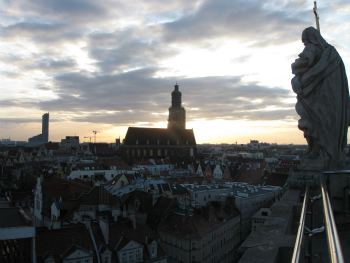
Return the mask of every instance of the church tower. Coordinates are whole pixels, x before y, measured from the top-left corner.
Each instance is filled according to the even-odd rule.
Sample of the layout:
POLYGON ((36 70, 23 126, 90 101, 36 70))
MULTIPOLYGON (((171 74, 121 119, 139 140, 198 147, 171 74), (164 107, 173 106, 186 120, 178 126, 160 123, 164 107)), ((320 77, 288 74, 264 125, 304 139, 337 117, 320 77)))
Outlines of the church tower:
POLYGON ((171 93, 172 99, 172 103, 170 108, 169 108, 168 129, 186 129, 186 113, 184 107, 182 107, 182 103, 181 98, 182 94, 179 90, 179 86, 177 83, 174 87, 174 91, 171 93))

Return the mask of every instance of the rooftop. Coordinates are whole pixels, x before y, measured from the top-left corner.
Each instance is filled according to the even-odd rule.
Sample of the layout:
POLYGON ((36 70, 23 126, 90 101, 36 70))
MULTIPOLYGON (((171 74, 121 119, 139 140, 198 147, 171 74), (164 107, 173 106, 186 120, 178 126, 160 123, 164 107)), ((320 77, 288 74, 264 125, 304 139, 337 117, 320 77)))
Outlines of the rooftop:
POLYGON ((186 129, 175 131, 167 129, 161 128, 149 128, 133 127, 129 127, 124 141, 125 145, 136 145, 134 144, 144 145, 148 144, 153 145, 177 145, 179 140, 180 144, 196 145, 194 134, 192 129, 186 129))
POLYGON ((248 236, 241 246, 242 251, 245 251, 239 262, 241 263, 256 262, 283 262, 271 260, 278 258, 280 248, 292 248, 294 245, 295 236, 291 230, 291 219, 293 216, 295 206, 299 204, 300 194, 299 190, 288 190, 284 195, 280 201, 272 205, 271 209, 271 213, 267 218, 265 224, 260 227, 257 231, 248 236))
POLYGON ((22 209, 14 208, 0 208, 0 228, 16 227, 29 226, 32 224, 30 219, 25 213, 22 209))

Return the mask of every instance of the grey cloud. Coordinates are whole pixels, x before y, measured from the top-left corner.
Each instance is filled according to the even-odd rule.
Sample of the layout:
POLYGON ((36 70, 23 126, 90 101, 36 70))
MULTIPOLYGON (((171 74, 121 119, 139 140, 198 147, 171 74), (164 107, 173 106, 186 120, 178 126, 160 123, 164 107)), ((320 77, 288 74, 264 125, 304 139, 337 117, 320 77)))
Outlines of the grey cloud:
MULTIPOLYGON (((170 94, 177 79, 173 78, 152 78, 155 69, 150 68, 113 75, 101 75, 91 76, 81 73, 74 73, 57 76, 55 84, 60 97, 55 100, 41 102, 36 105, 46 111, 65 111, 69 113, 76 113, 80 111, 87 113, 80 117, 75 117, 73 121, 108 123, 123 125, 138 122, 166 121, 167 117, 162 114, 168 110, 171 99, 170 94), (116 112, 111 114, 100 114, 100 110, 116 112)), ((265 120, 290 118, 293 106, 282 101, 293 96, 290 91, 279 88, 270 88, 253 84, 244 84, 239 77, 207 77, 205 78, 188 78, 180 81, 180 88, 183 94, 183 102, 188 111, 188 119, 209 118, 220 119, 237 119, 242 118, 254 120, 259 119, 265 120), (279 109, 275 111, 267 109, 271 106, 279 109), (190 110, 197 107, 196 111, 190 110)))
POLYGON ((164 43, 160 42, 157 32, 154 32, 154 27, 146 27, 142 30, 139 28, 130 28, 110 33, 95 33, 90 35, 88 49, 91 58, 97 61, 96 66, 98 66, 101 72, 105 73, 109 72, 133 69, 138 68, 151 67, 157 64, 163 58, 172 56, 177 53, 164 43))
POLYGON ((29 118, 31 119, 23 118, 0 118, 0 124, 11 124, 28 123, 37 123, 41 121, 41 119, 39 118, 29 118))
MULTIPOLYGON (((153 25, 131 26, 120 29, 118 23, 122 17, 117 14, 111 25, 111 9, 127 14, 128 2, 118 2, 112 6, 110 1, 75 0, 71 1, 67 0, 61 1, 48 0, 22 1, 22 8, 27 7, 31 16, 42 14, 42 20, 38 19, 14 24, 0 29, 0 37, 7 38, 26 37, 40 45, 39 54, 34 54, 30 64, 20 57, 16 58, 15 64, 28 70, 33 69, 47 70, 58 99, 39 102, 27 102, 26 106, 35 107, 52 112, 64 112, 68 115, 74 116, 81 111, 83 117, 72 117, 72 121, 120 124, 130 124, 138 122, 166 121, 167 117, 160 114, 167 111, 170 104, 170 94, 176 81, 180 81, 180 88, 183 93, 183 100, 188 111, 188 119, 204 118, 245 119, 261 119, 265 120, 293 118, 293 105, 283 103, 282 101, 293 96, 290 91, 278 88, 269 88, 252 83, 248 84, 243 83, 240 77, 174 78, 176 77, 158 78, 154 77, 159 68, 158 63, 164 58, 176 55, 176 51, 170 47, 176 41, 198 42, 229 36, 261 44, 280 43, 291 39, 290 35, 295 33, 299 37, 303 21, 281 11, 268 11, 262 7, 262 1, 236 1, 223 0, 213 1, 170 1, 151 0, 144 3, 140 12, 147 13, 146 21, 159 20, 169 18, 178 20, 166 23, 162 26, 153 25), (99 71, 90 73, 81 71, 74 60, 64 57, 64 50, 60 50, 59 43, 77 40, 87 41, 87 50, 91 59, 95 60, 99 71), (265 110, 269 105, 280 109, 273 111, 265 110), (104 111, 118 111, 111 114, 100 114, 104 111), (62 54, 55 54, 51 49, 58 49, 62 54), (189 108, 199 108, 194 112, 189 108), (140 70, 124 71, 138 68, 140 70)), ((138 4, 130 3, 130 12, 137 13, 136 8, 138 4)), ((237 63, 244 61, 248 58, 243 56, 237 59, 237 63)), ((51 86, 43 86, 37 88, 48 90, 51 86)), ((22 103, 13 102, 19 107, 22 103)))
POLYGON ((73 69, 77 66, 77 63, 73 60, 68 58, 66 59, 61 59, 45 58, 41 58, 26 66, 26 69, 38 69, 52 71, 56 72, 65 70, 66 71, 73 69))
POLYGON ((270 88, 253 84, 243 84, 239 78, 209 77, 210 78, 192 79, 187 79, 181 82, 184 86, 184 91, 186 98, 186 103, 191 107, 200 109, 191 113, 192 118, 201 118, 205 117, 210 118, 239 119, 239 118, 256 119, 272 119, 277 116, 275 112, 266 110, 266 108, 272 106, 282 110, 277 110, 281 113, 279 117, 285 118, 289 116, 286 113, 285 108, 295 107, 293 105, 284 103, 283 100, 294 96, 290 91, 279 88, 270 88))
MULTIPOLYGON (((40 17, 41 19, 61 21, 78 22, 82 23, 84 22, 95 21, 95 22, 108 15, 109 11, 108 4, 110 4, 110 1, 81 0, 39 0, 31 1, 23 0, 19 0, 15 2, 17 3, 10 4, 9 9, 12 9, 18 12, 22 12, 30 18, 36 17, 40 17)), ((113 6, 118 7, 118 2, 115 2, 113 6)))
POLYGON ((34 102, 30 100, 16 99, 12 99, 10 100, 0 100, 0 107, 11 107, 26 108, 30 108, 34 106, 35 102, 34 102))
POLYGON ((68 40, 74 40, 79 39, 83 34, 66 24, 60 23, 54 23, 32 22, 19 22, 11 25, 0 28, 0 37, 5 38, 25 38, 29 39, 38 44, 43 43, 55 43, 55 45, 63 41, 68 40))
POLYGON ((48 11, 57 13, 61 13, 73 15, 85 15, 97 16, 105 14, 105 10, 99 3, 99 1, 77 0, 62 0, 58 1, 54 0, 36 0, 38 1, 33 1, 32 5, 36 8, 41 11, 47 12, 48 11))
POLYGON ((297 115, 294 108, 285 108, 287 109, 282 109, 265 111, 255 112, 251 112, 239 114, 238 112, 237 117, 238 118, 243 118, 253 120, 287 120, 285 119, 295 120, 297 116, 297 115))
POLYGON ((183 17, 176 21, 164 24, 164 33, 167 39, 171 41, 183 41, 187 42, 202 41, 209 41, 213 38, 228 37, 236 37, 240 39, 244 39, 251 44, 259 43, 260 47, 262 44, 288 42, 304 25, 303 14, 299 12, 298 16, 288 14, 287 12, 277 11, 270 11, 263 8, 265 1, 243 1, 219 0, 217 1, 205 1, 201 7, 195 12, 189 15, 183 17))
POLYGON ((133 123, 140 122, 145 122, 164 121, 164 116, 157 116, 148 111, 136 110, 123 111, 115 113, 108 113, 104 114, 98 113, 92 114, 88 116, 72 118, 72 121, 80 122, 103 123, 113 124, 125 126, 131 126, 135 124, 133 123))
MULTIPOLYGON (((1 125, 12 124, 18 124, 33 123, 37 123, 35 124, 41 123, 41 118, 0 118, 0 127, 1 125)), ((57 122, 61 121, 61 120, 54 117, 53 119, 50 115, 50 122, 57 122)))
POLYGON ((17 72, 6 70, 0 70, 0 75, 3 76, 10 78, 19 78, 22 74, 17 72))

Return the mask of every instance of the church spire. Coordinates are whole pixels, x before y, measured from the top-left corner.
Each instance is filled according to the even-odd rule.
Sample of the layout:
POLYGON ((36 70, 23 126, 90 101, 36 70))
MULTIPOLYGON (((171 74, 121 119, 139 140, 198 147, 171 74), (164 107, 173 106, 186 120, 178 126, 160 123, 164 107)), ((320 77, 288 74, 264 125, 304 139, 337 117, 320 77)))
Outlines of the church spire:
POLYGON ((174 87, 174 90, 171 95, 172 95, 172 105, 170 106, 175 107, 177 108, 183 106, 181 105, 182 103, 182 98, 181 100, 182 95, 180 91, 179 90, 179 85, 176 83, 174 87))

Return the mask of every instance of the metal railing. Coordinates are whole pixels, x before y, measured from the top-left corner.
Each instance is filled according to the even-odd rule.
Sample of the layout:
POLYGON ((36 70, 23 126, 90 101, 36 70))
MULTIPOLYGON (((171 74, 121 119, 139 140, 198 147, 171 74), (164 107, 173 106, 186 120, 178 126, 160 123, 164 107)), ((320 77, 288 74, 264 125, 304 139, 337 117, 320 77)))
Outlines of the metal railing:
POLYGON ((302 247, 302 243, 304 239, 305 220, 306 216, 308 199, 309 192, 309 188, 307 186, 306 188, 303 203, 300 219, 299 224, 297 235, 294 247, 293 255, 291 263, 298 263, 300 259, 301 251, 302 247))
MULTIPOLYGON (((340 242, 338 234, 331 204, 326 185, 322 179, 320 185, 321 187, 322 203, 323 207, 324 221, 326 231, 328 248, 330 262, 335 263, 345 263, 340 242)), ((309 190, 307 186, 306 188, 303 203, 299 224, 298 230, 294 247, 293 254, 291 262, 296 263, 300 262, 301 258, 302 246, 304 238, 305 222, 307 211, 307 204, 309 200, 309 190)))
POLYGON ((338 234, 335 222, 329 197, 326 186, 323 180, 321 182, 321 190, 322 194, 323 206, 325 225, 327 235, 327 239, 329 254, 332 263, 341 263, 345 262, 343 256, 342 249, 340 243, 338 234))

